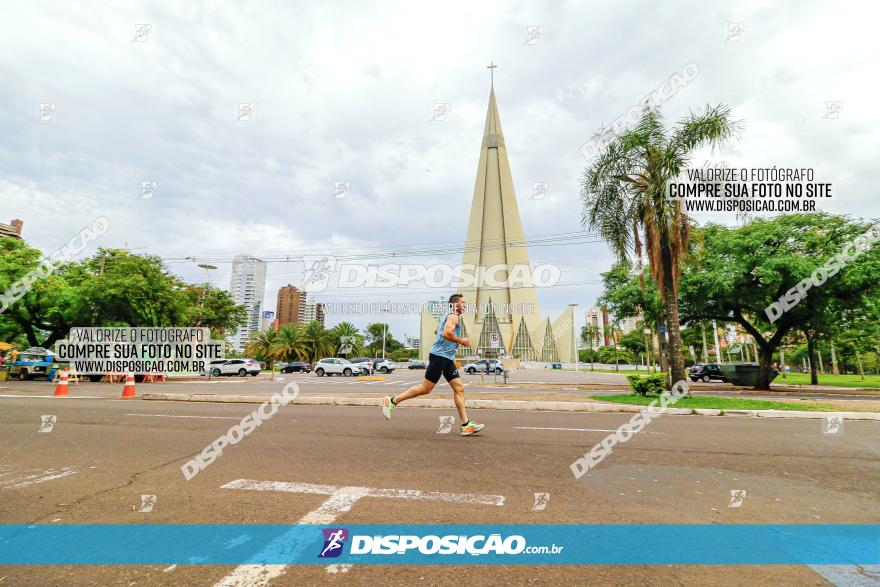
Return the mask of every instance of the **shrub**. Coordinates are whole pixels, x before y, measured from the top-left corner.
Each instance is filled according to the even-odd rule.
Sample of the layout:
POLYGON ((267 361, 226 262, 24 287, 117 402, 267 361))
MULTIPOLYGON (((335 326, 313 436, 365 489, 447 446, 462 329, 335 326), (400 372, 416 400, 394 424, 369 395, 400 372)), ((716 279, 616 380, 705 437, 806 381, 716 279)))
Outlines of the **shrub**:
POLYGON ((633 392, 637 394, 645 396, 651 394, 662 394, 666 389, 667 374, 662 372, 643 376, 637 375, 627 375, 626 377, 633 392))

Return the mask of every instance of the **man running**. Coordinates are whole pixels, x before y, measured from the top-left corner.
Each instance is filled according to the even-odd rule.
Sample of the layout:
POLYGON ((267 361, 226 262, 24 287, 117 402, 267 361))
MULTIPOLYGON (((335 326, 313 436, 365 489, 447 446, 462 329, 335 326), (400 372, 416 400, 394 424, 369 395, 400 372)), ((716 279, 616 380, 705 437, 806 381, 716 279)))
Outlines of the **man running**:
POLYGON ((452 310, 442 320, 436 332, 437 337, 430 351, 428 364, 423 382, 396 396, 385 396, 383 400, 383 415, 389 420, 392 412, 402 401, 430 393, 438 382, 442 373, 454 392, 454 402, 461 420, 460 431, 463 436, 476 434, 483 429, 484 425, 468 419, 465 406, 464 388, 455 364, 455 354, 459 345, 470 346, 469 338, 461 338, 461 315, 464 311, 465 303, 462 294, 454 294, 449 299, 449 304, 452 310))

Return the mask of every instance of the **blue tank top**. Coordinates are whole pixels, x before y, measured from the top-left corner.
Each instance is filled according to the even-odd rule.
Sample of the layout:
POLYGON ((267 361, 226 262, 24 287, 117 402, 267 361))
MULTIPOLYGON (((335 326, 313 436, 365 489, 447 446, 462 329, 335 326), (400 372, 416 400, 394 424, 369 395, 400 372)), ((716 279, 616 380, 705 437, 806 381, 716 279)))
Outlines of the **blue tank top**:
MULTIPOLYGON (((433 354, 453 360, 458 347, 458 343, 443 338, 442 334, 449 315, 448 313, 441 322, 437 332, 436 340, 430 350, 430 354, 433 354)), ((461 337, 461 318, 455 329, 454 333, 456 337, 461 337)))

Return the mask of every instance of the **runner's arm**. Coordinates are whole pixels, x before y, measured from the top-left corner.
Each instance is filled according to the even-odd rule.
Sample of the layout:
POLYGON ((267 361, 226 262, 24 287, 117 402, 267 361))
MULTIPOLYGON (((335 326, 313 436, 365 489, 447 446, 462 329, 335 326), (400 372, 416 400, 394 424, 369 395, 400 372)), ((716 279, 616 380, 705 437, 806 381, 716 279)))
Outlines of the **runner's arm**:
POLYGON ((469 340, 460 338, 455 335, 455 330, 460 320, 460 316, 456 314, 452 314, 447 318, 442 336, 445 339, 464 346, 469 346, 469 340))

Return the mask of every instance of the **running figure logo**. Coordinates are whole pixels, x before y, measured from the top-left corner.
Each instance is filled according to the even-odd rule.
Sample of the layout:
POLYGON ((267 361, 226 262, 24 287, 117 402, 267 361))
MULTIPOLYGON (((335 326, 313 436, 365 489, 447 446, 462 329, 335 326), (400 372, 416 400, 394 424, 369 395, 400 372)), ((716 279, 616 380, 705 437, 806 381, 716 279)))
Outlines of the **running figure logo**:
POLYGON ((741 507, 745 498, 747 493, 746 490, 735 490, 730 491, 731 498, 728 507, 731 508, 737 508, 741 507))
POLYGON ((535 501, 531 511, 543 511, 547 506, 549 501, 550 495, 549 493, 542 492, 540 493, 534 493, 535 501))
POLYGON ((48 433, 52 431, 57 420, 57 415, 41 415, 41 424, 39 430, 40 433, 48 433))
POLYGON ((323 291, 327 288, 330 278, 336 267, 336 256, 303 256, 302 259, 305 269, 303 279, 300 285, 299 289, 304 291, 307 290, 310 292, 323 291))
POLYGON ((451 432, 454 421, 454 416, 439 416, 440 424, 436 434, 446 434, 451 432))
POLYGON ((343 550, 344 544, 349 537, 349 533, 347 529, 337 528, 322 529, 324 537, 324 546, 318 558, 332 558, 339 557, 343 550))

